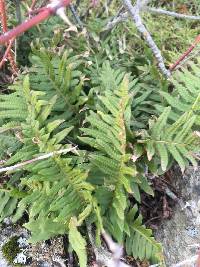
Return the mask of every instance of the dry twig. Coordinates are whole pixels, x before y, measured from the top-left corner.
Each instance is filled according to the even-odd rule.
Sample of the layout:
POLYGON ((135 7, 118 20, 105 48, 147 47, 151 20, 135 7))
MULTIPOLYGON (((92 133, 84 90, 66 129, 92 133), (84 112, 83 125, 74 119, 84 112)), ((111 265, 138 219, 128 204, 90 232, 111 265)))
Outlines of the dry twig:
POLYGON ((122 246, 114 242, 110 236, 104 231, 103 230, 102 235, 111 253, 101 246, 102 247, 97 247, 95 244, 95 239, 92 233, 92 230, 91 225, 87 225, 88 234, 92 247, 94 251, 95 257, 96 255, 97 266, 116 267, 130 267, 132 266, 128 265, 121 261, 121 258, 123 254, 123 250, 122 246))
POLYGON ((166 10, 159 8, 154 8, 148 7, 146 10, 154 14, 160 15, 164 15, 171 16, 175 18, 182 19, 196 20, 200 20, 200 16, 188 15, 175 12, 166 10))
POLYGON ((161 72, 168 78, 171 74, 169 70, 165 67, 164 61, 160 51, 158 47, 154 41, 151 35, 148 31, 144 25, 140 16, 140 10, 145 6, 143 5, 147 4, 147 1, 137 1, 135 6, 133 6, 130 0, 123 0, 123 2, 131 17, 136 26, 137 29, 141 34, 151 49, 158 63, 158 66, 161 72))
POLYGON ((171 73, 169 72, 174 70, 178 66, 179 66, 182 61, 188 56, 200 41, 200 35, 196 38, 194 42, 182 56, 171 66, 169 71, 165 66, 164 61, 164 60, 159 49, 155 43, 153 39, 142 22, 140 15, 141 12, 150 12, 159 15, 164 15, 171 16, 175 18, 182 19, 196 20, 200 20, 200 16, 197 16, 182 14, 158 8, 152 8, 147 6, 147 4, 151 1, 149 0, 139 0, 137 1, 135 6, 132 6, 131 1, 129 0, 123 0, 124 4, 127 8, 128 12, 119 13, 119 14, 106 24, 105 30, 108 31, 110 30, 118 24, 127 20, 129 16, 129 12, 138 30, 142 35, 151 49, 154 55, 158 62, 158 66, 161 71, 165 76, 169 77, 171 73))
POLYGON ((0 173, 11 171, 15 171, 14 170, 23 168, 25 166, 38 161, 42 160, 58 155, 67 153, 72 151, 76 151, 77 147, 76 145, 76 147, 72 147, 67 149, 64 149, 56 151, 51 152, 37 157, 20 163, 16 164, 12 166, 0 168, 0 173))

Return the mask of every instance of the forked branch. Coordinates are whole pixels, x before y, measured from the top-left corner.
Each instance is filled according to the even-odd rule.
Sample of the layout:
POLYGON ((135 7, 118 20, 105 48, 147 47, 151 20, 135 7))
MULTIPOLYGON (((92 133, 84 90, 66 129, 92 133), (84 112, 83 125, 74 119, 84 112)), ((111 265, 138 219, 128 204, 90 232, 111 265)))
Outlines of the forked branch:
POLYGON ((170 77, 171 73, 170 72, 165 66, 163 58, 160 51, 158 47, 151 36, 151 35, 148 31, 144 25, 140 16, 140 11, 142 8, 143 7, 141 3, 146 4, 147 1, 143 2, 139 1, 137 1, 135 6, 133 6, 130 0, 123 0, 124 5, 128 11, 132 19, 135 24, 137 29, 141 34, 150 48, 151 48, 152 52, 154 55, 158 63, 158 66, 160 70, 167 78, 170 77))

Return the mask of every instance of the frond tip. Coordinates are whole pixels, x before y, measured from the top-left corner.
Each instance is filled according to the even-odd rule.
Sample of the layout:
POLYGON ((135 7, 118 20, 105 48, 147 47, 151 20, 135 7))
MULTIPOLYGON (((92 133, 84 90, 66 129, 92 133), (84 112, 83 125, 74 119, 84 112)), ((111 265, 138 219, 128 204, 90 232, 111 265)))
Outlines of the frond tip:
POLYGON ((135 205, 129 212, 127 215, 127 220, 129 227, 129 231, 130 231, 126 238, 125 244, 128 255, 132 255, 136 259, 145 260, 143 259, 153 260, 162 261, 162 245, 155 241, 155 240, 152 235, 152 230, 146 228, 142 223, 142 217, 140 214, 137 218, 137 214, 138 210, 137 205, 135 205))

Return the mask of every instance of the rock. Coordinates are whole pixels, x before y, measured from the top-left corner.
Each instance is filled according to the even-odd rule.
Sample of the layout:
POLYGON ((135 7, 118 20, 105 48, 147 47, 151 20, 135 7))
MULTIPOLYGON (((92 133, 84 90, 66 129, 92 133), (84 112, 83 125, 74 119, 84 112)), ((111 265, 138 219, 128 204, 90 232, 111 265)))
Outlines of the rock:
MULTIPOLYGON (((172 180, 174 181, 174 186, 180 194, 180 199, 179 203, 175 207, 173 213, 173 217, 169 220, 163 222, 159 228, 155 233, 156 239, 162 243, 164 248, 164 253, 166 261, 166 265, 171 267, 175 264, 184 260, 191 259, 197 254, 197 250, 200 244, 200 166, 195 171, 193 167, 189 167, 183 176, 176 168, 174 176, 172 180)), ((187 267, 191 267, 195 265, 192 262, 189 266, 187 263, 187 267)))
POLYGON ((19 237, 17 241, 19 245, 19 249, 20 251, 17 255, 13 261, 15 263, 19 263, 23 266, 40 267, 66 267, 65 263, 64 254, 63 238, 59 237, 52 239, 47 242, 42 242, 35 244, 29 244, 27 241, 29 237, 28 231, 20 226, 15 226, 11 225, 7 226, 6 225, 0 229, 0 267, 12 267, 5 261, 7 260, 3 257, 2 248, 11 238, 15 236, 19 237))

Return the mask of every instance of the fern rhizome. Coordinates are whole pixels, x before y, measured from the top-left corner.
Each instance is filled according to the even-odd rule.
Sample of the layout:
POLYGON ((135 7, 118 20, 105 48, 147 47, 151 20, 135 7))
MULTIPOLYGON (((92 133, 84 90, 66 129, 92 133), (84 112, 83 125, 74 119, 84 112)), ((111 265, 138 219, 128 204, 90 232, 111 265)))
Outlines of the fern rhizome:
POLYGON ((59 234, 68 234, 69 242, 73 250, 77 253, 81 267, 87 267, 87 235, 83 235, 86 224, 92 224, 96 230, 96 239, 100 241, 100 233, 105 230, 119 243, 124 245, 127 254, 141 260, 146 259, 153 262, 162 262, 162 246, 156 242, 152 235, 152 231, 144 226, 139 209, 141 191, 154 195, 146 174, 161 175, 171 167, 174 162, 178 163, 183 172, 189 163, 196 166, 195 153, 199 145, 199 138, 198 127, 200 123, 200 116, 199 63, 191 63, 190 67, 177 71, 170 82, 174 85, 173 92, 169 93, 164 89, 152 85, 148 87, 144 82, 134 79, 131 74, 115 68, 107 61, 100 65, 97 69, 86 67, 86 60, 83 55, 75 56, 67 51, 60 56, 43 48, 35 50, 31 60, 32 65, 27 74, 22 74, 9 89, 9 93, 0 95, 0 134, 1 144, 0 153, 1 159, 6 159, 5 166, 10 166, 36 158, 49 153, 53 153, 51 157, 36 161, 8 172, 9 181, 2 186, 0 193, 0 221, 9 216, 15 223, 27 212, 29 220, 23 225, 31 232, 30 243, 48 239, 59 234), (62 150, 69 153, 55 153, 62 150))

